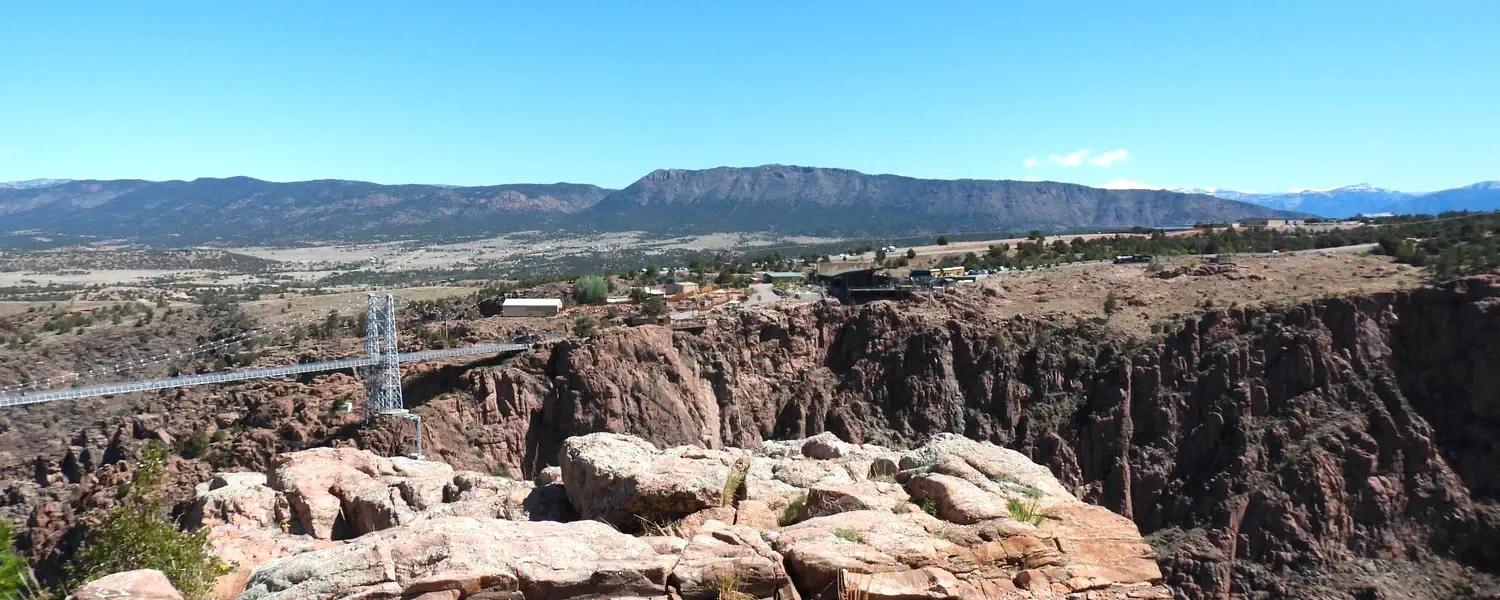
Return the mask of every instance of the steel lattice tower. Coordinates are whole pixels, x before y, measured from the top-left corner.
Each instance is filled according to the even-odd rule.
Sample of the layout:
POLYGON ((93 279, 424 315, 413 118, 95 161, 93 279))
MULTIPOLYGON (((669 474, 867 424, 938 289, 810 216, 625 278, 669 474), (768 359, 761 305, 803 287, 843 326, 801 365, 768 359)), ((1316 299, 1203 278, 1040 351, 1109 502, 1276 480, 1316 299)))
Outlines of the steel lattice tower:
POLYGON ((367 395, 365 417, 367 423, 376 416, 401 413, 404 409, 397 338, 395 299, 392 295, 378 296, 371 294, 367 300, 365 349, 369 357, 377 361, 366 370, 365 379, 367 395))

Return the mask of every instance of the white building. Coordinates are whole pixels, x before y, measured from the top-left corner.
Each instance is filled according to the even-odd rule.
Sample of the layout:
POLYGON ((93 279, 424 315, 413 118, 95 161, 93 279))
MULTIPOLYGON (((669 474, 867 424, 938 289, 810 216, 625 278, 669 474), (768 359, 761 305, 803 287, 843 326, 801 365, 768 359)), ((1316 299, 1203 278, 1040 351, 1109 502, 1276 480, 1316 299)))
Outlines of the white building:
POLYGON ((548 298, 506 298, 503 303, 501 309, 501 315, 505 317, 547 317, 554 316, 561 310, 563 303, 562 299, 548 298))

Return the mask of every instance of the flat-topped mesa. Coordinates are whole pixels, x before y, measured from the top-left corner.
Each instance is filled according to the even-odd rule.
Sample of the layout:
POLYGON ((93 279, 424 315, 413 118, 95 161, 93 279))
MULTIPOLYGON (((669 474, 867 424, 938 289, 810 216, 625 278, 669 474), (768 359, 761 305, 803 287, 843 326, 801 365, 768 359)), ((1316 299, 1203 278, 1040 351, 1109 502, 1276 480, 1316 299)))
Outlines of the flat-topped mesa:
POLYGON ((238 562, 239 572, 220 581, 219 596, 256 600, 359 597, 420 599, 622 597, 699 598, 817 598, 851 594, 871 598, 1058 598, 1087 591, 1094 598, 1168 598, 1152 552, 1129 520, 1078 500, 1046 470, 1015 451, 945 433, 910 451, 847 443, 828 433, 804 440, 766 442, 754 449, 659 448, 636 437, 597 432, 564 440, 557 469, 547 469, 536 483, 451 469, 442 463, 383 458, 365 451, 325 448, 281 455, 266 476, 224 473, 200 488, 193 519, 211 528, 215 553, 238 562))

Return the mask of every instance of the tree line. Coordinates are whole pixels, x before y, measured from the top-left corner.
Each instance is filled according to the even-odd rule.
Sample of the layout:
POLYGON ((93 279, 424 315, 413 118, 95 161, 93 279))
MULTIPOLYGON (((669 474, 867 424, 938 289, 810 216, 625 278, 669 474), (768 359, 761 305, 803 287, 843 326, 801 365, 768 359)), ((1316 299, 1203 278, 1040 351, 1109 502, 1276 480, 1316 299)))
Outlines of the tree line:
POLYGON ((1118 235, 1086 239, 1050 239, 1034 230, 1025 242, 993 244, 984 252, 944 258, 938 266, 963 266, 969 269, 1026 268, 1111 259, 1123 255, 1179 256, 1230 253, 1267 253, 1332 248, 1363 244, 1379 244, 1373 252, 1394 256, 1398 262, 1428 268, 1436 280, 1494 270, 1500 263, 1500 212, 1481 213, 1447 213, 1436 216, 1408 216, 1340 231, 1318 232, 1256 228, 1203 228, 1194 235, 1169 235, 1166 231, 1149 230, 1140 235, 1118 235))

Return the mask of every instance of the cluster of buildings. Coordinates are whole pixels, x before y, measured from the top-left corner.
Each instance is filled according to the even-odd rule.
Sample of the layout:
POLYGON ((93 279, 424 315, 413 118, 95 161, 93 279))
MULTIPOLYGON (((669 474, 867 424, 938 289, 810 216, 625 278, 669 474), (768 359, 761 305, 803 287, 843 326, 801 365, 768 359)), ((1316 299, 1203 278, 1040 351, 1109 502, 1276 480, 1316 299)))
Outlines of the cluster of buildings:
MULTIPOLYGON (((676 274, 677 270, 662 268, 661 273, 668 274, 666 282, 660 285, 640 288, 648 296, 662 297, 672 302, 675 308, 681 310, 702 310, 724 305, 740 304, 743 295, 740 290, 703 285, 676 274)), ((558 315, 564 307, 564 300, 556 298, 505 298, 501 304, 500 315, 507 317, 549 317, 558 315)), ((758 283, 778 285, 794 285, 808 283, 808 274, 797 271, 766 271, 755 274, 753 280, 758 283)), ((633 302, 632 296, 612 296, 605 299, 607 305, 627 304, 633 302)))
POLYGON ((1296 229, 1313 232, 1327 232, 1357 228, 1367 224, 1363 221, 1358 220, 1336 221, 1309 221, 1301 219, 1286 219, 1252 218, 1243 220, 1238 223, 1238 227, 1253 228, 1286 229, 1296 229))

